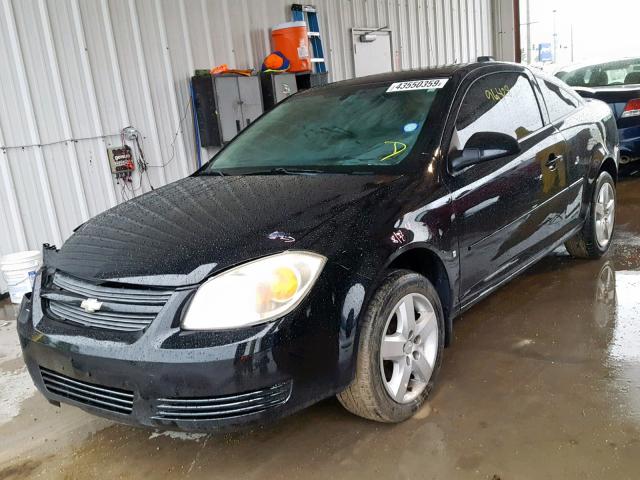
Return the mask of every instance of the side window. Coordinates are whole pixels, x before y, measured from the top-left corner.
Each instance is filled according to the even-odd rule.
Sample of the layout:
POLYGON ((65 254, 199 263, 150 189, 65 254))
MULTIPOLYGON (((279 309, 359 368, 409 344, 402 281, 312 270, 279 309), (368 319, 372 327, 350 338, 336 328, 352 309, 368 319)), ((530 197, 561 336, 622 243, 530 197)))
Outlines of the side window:
POLYGON ((537 77, 548 111, 551 122, 553 122, 573 112, 579 105, 578 101, 573 95, 560 85, 543 78, 537 77))
POLYGON ((452 143, 452 148, 462 149, 470 137, 477 132, 498 132, 507 134, 520 139, 541 128, 543 124, 537 100, 531 85, 526 76, 515 73, 496 73, 482 77, 474 82, 467 92, 459 110, 452 143))

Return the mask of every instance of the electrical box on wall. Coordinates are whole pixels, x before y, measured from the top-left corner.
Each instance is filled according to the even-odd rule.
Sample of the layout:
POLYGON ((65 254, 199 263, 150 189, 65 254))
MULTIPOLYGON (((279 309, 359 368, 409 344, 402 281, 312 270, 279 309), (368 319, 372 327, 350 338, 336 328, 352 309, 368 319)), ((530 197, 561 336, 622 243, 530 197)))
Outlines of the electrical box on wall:
POLYGON ((116 147, 111 147, 107 149, 110 166, 112 174, 119 178, 130 175, 135 169, 132 152, 130 147, 126 145, 122 146, 116 147))

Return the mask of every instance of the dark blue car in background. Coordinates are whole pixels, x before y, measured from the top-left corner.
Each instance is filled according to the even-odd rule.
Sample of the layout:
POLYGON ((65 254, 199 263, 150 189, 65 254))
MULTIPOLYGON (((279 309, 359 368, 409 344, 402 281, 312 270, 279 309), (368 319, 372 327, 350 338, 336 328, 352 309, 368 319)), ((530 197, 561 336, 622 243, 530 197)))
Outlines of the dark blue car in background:
MULTIPOLYGON (((620 164, 622 165, 640 161, 640 58, 625 59, 596 64, 586 64, 574 65, 561 69, 555 75, 571 86, 584 98, 595 98, 608 103, 615 115, 619 131, 620 147, 620 164)), ((634 166, 640 166, 637 162, 634 166)))

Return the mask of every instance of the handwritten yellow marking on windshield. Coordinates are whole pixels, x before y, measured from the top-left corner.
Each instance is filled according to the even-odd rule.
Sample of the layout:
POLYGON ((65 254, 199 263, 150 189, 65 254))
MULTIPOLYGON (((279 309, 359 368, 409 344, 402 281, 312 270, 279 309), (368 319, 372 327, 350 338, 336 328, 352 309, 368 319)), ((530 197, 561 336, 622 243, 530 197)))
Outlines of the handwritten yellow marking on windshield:
POLYGON ((401 142, 393 141, 384 141, 384 144, 393 144, 394 150, 392 153, 380 159, 380 161, 384 161, 388 159, 392 158, 400 154, 406 150, 407 146, 407 145, 401 142))

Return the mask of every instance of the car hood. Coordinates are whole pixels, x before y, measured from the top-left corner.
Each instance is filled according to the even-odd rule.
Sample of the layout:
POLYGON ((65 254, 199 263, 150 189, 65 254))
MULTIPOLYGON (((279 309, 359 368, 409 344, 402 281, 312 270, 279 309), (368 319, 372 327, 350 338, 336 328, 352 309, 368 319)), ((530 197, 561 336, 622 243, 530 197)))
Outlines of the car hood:
POLYGON ((362 232, 361 224, 372 220, 365 212, 384 203, 399 176, 322 174, 306 175, 195 176, 186 178, 117 206, 93 218, 80 227, 59 250, 46 251, 45 264, 83 279, 106 280, 137 284, 178 286, 198 283, 212 273, 254 258, 291 249, 312 250, 330 257, 334 251, 342 251, 342 242, 354 242, 362 232))

